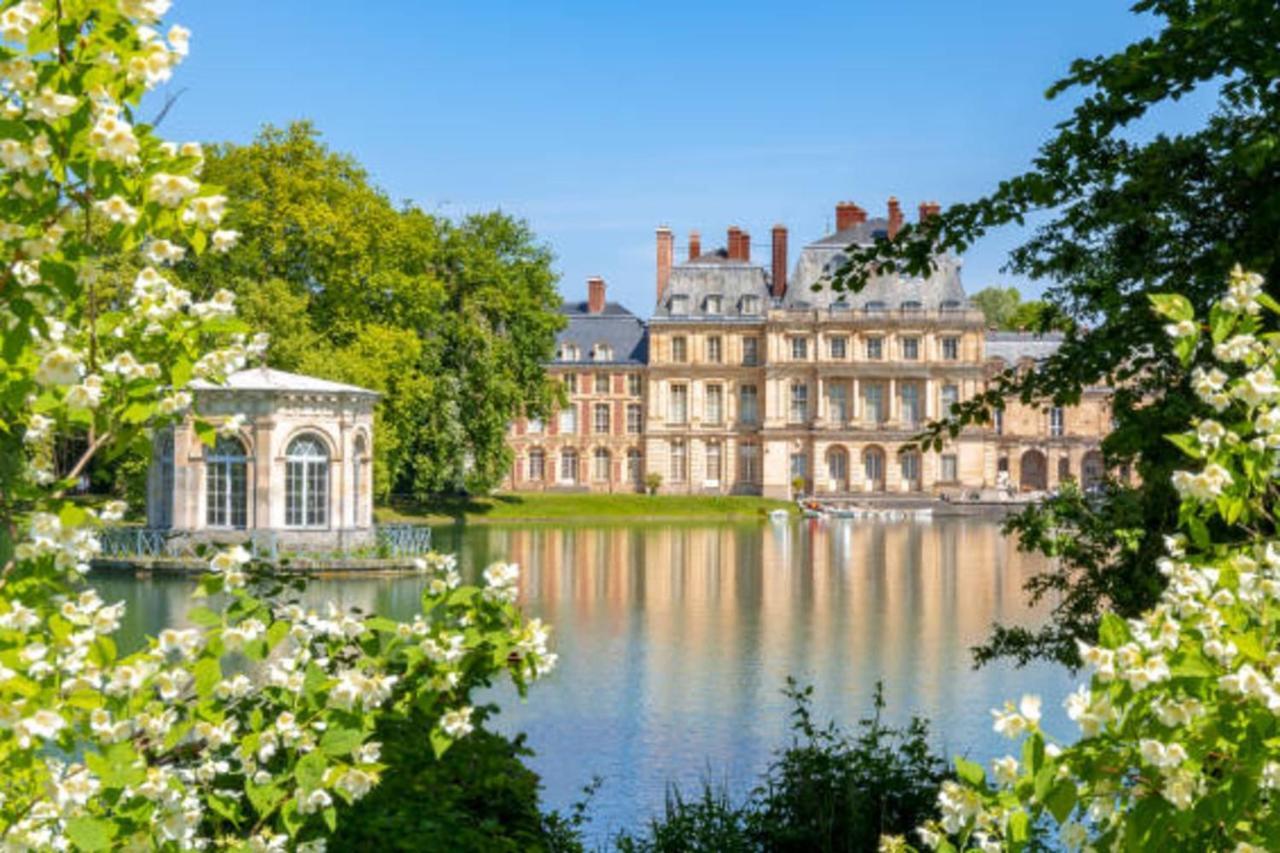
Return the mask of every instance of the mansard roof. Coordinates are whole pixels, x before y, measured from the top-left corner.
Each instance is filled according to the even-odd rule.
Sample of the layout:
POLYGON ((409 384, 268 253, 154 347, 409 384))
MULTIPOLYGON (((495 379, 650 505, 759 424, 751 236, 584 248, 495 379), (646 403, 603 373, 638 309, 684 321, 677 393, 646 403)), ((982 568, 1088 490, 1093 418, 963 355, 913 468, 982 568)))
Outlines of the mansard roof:
POLYGON ((768 273, 761 265, 738 259, 730 259, 725 251, 717 250, 673 266, 665 293, 654 311, 654 319, 690 321, 760 320, 771 303, 768 273), (708 312, 708 297, 720 296, 719 312, 708 312), (685 300, 685 311, 673 314, 672 301, 681 298, 685 300), (746 298, 754 296, 754 305, 746 298))
POLYGON ((988 331, 986 335, 985 350, 987 359, 1001 359, 1011 366, 1026 358, 1039 362, 1052 355, 1059 347, 1064 339, 1062 333, 1043 333, 1000 331, 988 331))
POLYGON ((874 218, 848 229, 830 234, 803 247, 792 274, 783 303, 783 307, 801 309, 828 308, 834 305, 843 305, 855 310, 866 309, 869 305, 891 310, 908 306, 928 311, 967 308, 968 300, 960 279, 960 261, 948 254, 938 255, 936 268, 929 276, 917 277, 893 273, 872 277, 859 293, 840 294, 829 287, 831 276, 847 261, 846 248, 851 245, 869 245, 878 237, 888 235, 888 219, 874 218), (823 285, 816 291, 812 289, 815 284, 823 285))
POLYGON ((647 362, 647 328, 642 320, 619 303, 607 302, 601 313, 590 313, 585 302, 564 302, 561 311, 566 317, 568 325, 557 335, 555 363, 582 363, 624 365, 641 365, 647 362), (566 345, 576 346, 579 358, 570 360, 559 358, 566 345), (600 346, 607 347, 611 357, 607 359, 593 358, 593 354, 600 346))

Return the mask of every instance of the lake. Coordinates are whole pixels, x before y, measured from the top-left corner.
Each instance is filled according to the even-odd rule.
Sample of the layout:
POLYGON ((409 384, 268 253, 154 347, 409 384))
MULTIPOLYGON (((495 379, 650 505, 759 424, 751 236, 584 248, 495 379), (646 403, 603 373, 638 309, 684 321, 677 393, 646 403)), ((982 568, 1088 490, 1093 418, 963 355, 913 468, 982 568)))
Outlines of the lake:
MULTIPOLYGON (((786 737, 789 704, 781 692, 788 674, 814 686, 818 718, 834 717, 850 725, 867 714, 876 681, 883 681, 889 720, 904 721, 914 713, 930 717, 936 742, 946 752, 986 760, 1014 750, 992 731, 990 709, 1027 691, 1044 696, 1046 730, 1068 736, 1073 730, 1060 706, 1075 682, 1060 668, 1041 664, 1018 669, 1002 664, 973 670, 970 648, 985 638, 993 622, 1033 625, 1043 622, 1048 608, 1028 609, 1021 586, 1045 561, 1019 552, 991 519, 939 519, 895 522, 851 520, 774 523, 474 526, 437 528, 436 547, 456 552, 469 579, 495 559, 521 564, 520 599, 527 612, 552 624, 561 666, 520 704, 508 688, 488 697, 502 705, 498 729, 527 732, 550 807, 567 808, 594 775, 604 780, 591 805, 591 836, 598 841, 620 827, 634 827, 661 807, 668 783, 692 790, 706 777, 744 793, 786 737)), ((127 600, 126 634, 136 638, 182 620, 192 582, 175 577, 142 581, 96 575, 94 580, 108 600, 127 600)), ((406 619, 418 607, 420 576, 314 579, 306 595, 406 619)))

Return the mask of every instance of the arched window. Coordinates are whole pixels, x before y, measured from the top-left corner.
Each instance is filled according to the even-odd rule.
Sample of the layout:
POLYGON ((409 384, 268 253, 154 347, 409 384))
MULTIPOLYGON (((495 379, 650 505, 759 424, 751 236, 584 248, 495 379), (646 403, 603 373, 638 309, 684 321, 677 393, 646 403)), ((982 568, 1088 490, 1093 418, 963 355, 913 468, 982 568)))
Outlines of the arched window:
POLYGON ((627 480, 634 483, 639 483, 642 479, 642 456, 640 450, 632 448, 628 450, 626 455, 627 473, 627 480))
POLYGON ((560 481, 566 483, 576 483, 578 479, 578 455, 576 450, 567 448, 561 451, 560 460, 560 481))
POLYGON ((238 439, 224 436, 218 438, 214 447, 206 454, 206 524, 211 527, 243 528, 247 527, 247 459, 244 447, 238 439))
POLYGON ((546 462, 545 451, 540 448, 535 448, 529 451, 528 460, 528 480, 539 482, 545 480, 545 468, 546 462))
POLYGON ((286 451, 286 525, 294 527, 324 527, 327 523, 329 464, 328 454, 322 441, 317 436, 303 435, 293 440, 286 451))
POLYGON ((158 498, 153 522, 156 527, 167 528, 172 527, 172 515, 174 500, 174 438, 171 430, 166 430, 160 435, 158 456, 159 474, 158 498))
POLYGON ((611 454, 606 448, 596 448, 593 452, 593 456, 592 479, 598 481, 605 481, 610 479, 611 454))
POLYGON ((352 489, 355 526, 363 526, 365 522, 364 512, 365 504, 362 498, 361 490, 365 479, 363 475, 367 452, 367 444, 363 434, 358 434, 355 439, 352 463, 353 477, 353 485, 352 489))

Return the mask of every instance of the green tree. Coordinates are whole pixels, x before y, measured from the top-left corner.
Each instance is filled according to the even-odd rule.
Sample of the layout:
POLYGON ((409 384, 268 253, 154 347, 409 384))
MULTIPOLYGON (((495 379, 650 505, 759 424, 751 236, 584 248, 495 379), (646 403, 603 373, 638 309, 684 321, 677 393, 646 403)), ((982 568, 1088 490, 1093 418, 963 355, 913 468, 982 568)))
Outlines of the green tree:
POLYGON ((1015 287, 988 286, 969 297, 972 303, 982 311, 988 325, 1003 329, 1008 328, 1008 323, 1021 303, 1021 292, 1015 287))
POLYGON ((555 396, 541 366, 550 356, 561 321, 552 257, 523 222, 500 213, 473 215, 456 222, 432 216, 411 205, 395 206, 353 158, 328 150, 311 124, 301 121, 284 128, 266 127, 250 145, 213 145, 205 169, 206 178, 224 187, 233 205, 227 224, 246 236, 226 254, 196 258, 181 267, 183 277, 198 293, 228 286, 237 294, 243 317, 272 335, 271 365, 366 386, 385 394, 377 413, 375 444, 379 492, 402 491, 421 497, 440 492, 488 490, 498 483, 511 463, 505 439, 508 422, 522 411, 545 416, 555 396))
POLYGON ((1044 301, 1074 322, 1059 350, 1038 371, 1005 375, 985 394, 963 405, 956 420, 932 426, 928 440, 936 445, 967 423, 986 421, 1006 396, 1070 406, 1088 385, 1111 385, 1116 428, 1102 446, 1110 466, 1133 465, 1142 482, 1137 487, 1118 483, 1101 500, 1085 502, 1072 495, 1025 513, 1011 524, 1040 548, 1064 558, 1031 582, 1033 592, 1059 594, 1053 622, 1039 631, 1000 627, 978 656, 1009 655, 1024 661, 1039 655, 1077 663, 1076 640, 1094 637, 1101 608, 1132 617, 1154 602, 1164 582, 1155 567, 1163 536, 1174 528, 1178 505, 1168 480, 1178 452, 1161 438, 1212 412, 1190 392, 1193 365, 1181 365, 1159 319, 1148 312, 1146 294, 1174 290, 1185 294, 1196 311, 1204 313, 1236 261, 1280 282, 1280 7, 1272 0, 1141 0, 1133 9, 1159 18, 1159 32, 1111 55, 1078 60, 1047 95, 1080 94, 1079 102, 1025 172, 1005 180, 988 197, 960 205, 864 250, 854 250, 835 287, 858 288, 874 265, 924 272, 936 248, 961 251, 992 229, 1046 210, 1052 218, 1011 254, 1009 271, 1047 282, 1044 301), (1202 123, 1183 133, 1139 137, 1132 128, 1152 112, 1196 92, 1216 94, 1218 105, 1202 123))
POLYGON ((1001 288, 996 285, 980 290, 971 297, 971 301, 983 312, 989 326, 1002 330, 1034 332, 1065 331, 1071 327, 1073 321, 1053 305, 1043 300, 1022 301, 1020 292, 1014 287, 1001 288))

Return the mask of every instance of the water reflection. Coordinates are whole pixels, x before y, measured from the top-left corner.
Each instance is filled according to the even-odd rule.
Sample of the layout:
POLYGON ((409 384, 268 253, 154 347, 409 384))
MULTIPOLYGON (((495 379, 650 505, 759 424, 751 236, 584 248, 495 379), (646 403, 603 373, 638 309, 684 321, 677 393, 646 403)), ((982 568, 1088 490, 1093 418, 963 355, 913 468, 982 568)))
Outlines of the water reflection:
MULTIPOLYGON (((883 680, 891 716, 928 715, 947 750, 989 759, 1008 748, 991 732, 989 707, 1027 690, 1045 695, 1050 729, 1068 732, 1057 709, 1070 684, 1064 673, 1049 667, 971 669, 970 647, 984 638, 993 622, 1036 624, 1045 614, 1027 609, 1020 587, 1041 562, 1018 552, 992 521, 939 519, 930 523, 848 521, 804 524, 559 526, 445 528, 436 533, 441 547, 458 552, 464 573, 473 579, 493 559, 521 563, 520 599, 529 612, 553 624, 562 667, 521 705, 508 691, 497 691, 501 729, 528 731, 552 806, 566 806, 593 774, 606 780, 594 803, 595 834, 636 822, 660 806, 667 782, 694 785, 707 773, 739 790, 747 787, 785 736, 787 706, 779 691, 788 675, 816 684, 819 711, 851 722, 866 712, 875 681, 883 680)), ((320 578, 309 586, 306 597, 405 618, 416 610, 423 580, 415 577, 320 578)), ((100 579, 106 594, 128 599, 133 632, 179 621, 191 586, 183 581, 100 579)))

